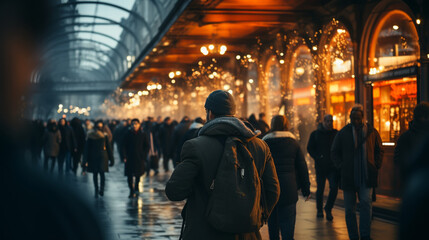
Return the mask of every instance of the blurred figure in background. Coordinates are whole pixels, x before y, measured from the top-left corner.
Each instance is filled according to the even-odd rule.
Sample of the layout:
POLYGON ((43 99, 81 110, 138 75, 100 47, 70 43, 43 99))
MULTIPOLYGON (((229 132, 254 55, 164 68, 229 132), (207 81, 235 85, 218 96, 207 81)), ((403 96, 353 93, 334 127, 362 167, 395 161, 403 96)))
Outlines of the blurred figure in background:
POLYGON ((33 164, 38 164, 41 158, 41 154, 43 147, 43 138, 45 131, 45 129, 43 121, 39 120, 34 120, 32 121, 31 132, 30 146, 32 159, 33 164))
POLYGON ((48 168, 48 163, 50 159, 52 161, 50 170, 52 173, 55 166, 55 163, 59 154, 60 150, 60 145, 62 140, 60 131, 58 129, 57 124, 55 120, 50 120, 48 123, 47 128, 44 134, 42 141, 44 152, 44 169, 47 170, 48 168))
POLYGON ((120 162, 124 162, 123 144, 124 138, 127 132, 129 127, 126 120, 124 120, 120 122, 120 123, 115 129, 114 133, 113 134, 113 140, 116 144, 117 149, 119 154, 120 160, 120 162))
POLYGON ((80 119, 79 119, 75 117, 71 121, 70 125, 73 130, 76 142, 76 151, 73 151, 72 154, 73 164, 72 169, 74 173, 75 174, 76 174, 79 163, 81 163, 81 160, 85 145, 86 139, 85 133, 81 123, 80 119))
POLYGON ((139 119, 133 119, 131 123, 131 127, 124 137, 123 147, 124 161, 125 164, 124 169, 124 174, 127 178, 128 185, 130 192, 128 197, 132 198, 139 194, 139 184, 141 177, 146 171, 146 159, 148 155, 149 146, 148 137, 146 134, 141 131, 141 125, 139 119))
POLYGON ((180 159, 182 148, 179 147, 180 143, 180 142, 192 123, 188 117, 184 116, 181 121, 174 129, 174 131, 172 137, 172 148, 173 164, 175 168, 177 164, 179 161, 180 163, 180 159))
POLYGON ((324 116, 323 122, 319 124, 318 129, 311 133, 307 148, 308 152, 315 162, 317 189, 316 195, 317 215, 318 218, 323 218, 323 200, 326 180, 328 180, 330 189, 327 201, 325 206, 326 218, 328 221, 332 221, 333 217, 331 211, 334 205, 338 193, 339 173, 334 164, 330 156, 332 143, 338 131, 333 128, 333 116, 329 114, 324 116))
POLYGON ((277 115, 272 118, 271 126, 271 130, 263 139, 269 147, 274 161, 280 185, 280 198, 271 215, 268 221, 268 225, 270 240, 279 240, 279 230, 283 239, 294 239, 294 234, 296 215, 296 204, 298 200, 298 195, 297 190, 301 189, 302 195, 306 198, 306 202, 310 197, 310 183, 307 165, 302 151, 296 138, 289 130, 289 124, 287 118, 282 115, 277 115))
POLYGON ((259 114, 259 118, 258 123, 259 129, 261 132, 260 138, 263 138, 265 135, 270 129, 270 128, 267 122, 266 118, 266 114, 262 112, 260 113, 259 114))
POLYGON ((178 147, 179 147, 181 150, 185 142, 191 139, 198 137, 199 130, 203 127, 205 122, 204 121, 201 117, 197 117, 190 126, 188 131, 186 132, 181 141, 178 147))
POLYGON ((172 151, 172 137, 174 129, 172 122, 170 117, 166 117, 161 125, 159 129, 158 137, 160 142, 160 144, 162 151, 163 164, 165 172, 169 171, 169 162, 172 157, 171 155, 172 151))
POLYGON ((53 11, 48 1, 36 0, 2 0, 0 4, 0 131, 1 178, 0 185, 3 195, 0 199, 0 208, 2 224, 0 226, 1 239, 83 239, 87 240, 106 239, 93 210, 81 199, 82 193, 73 192, 69 185, 55 181, 25 164, 20 138, 24 137, 21 133, 20 115, 22 114, 22 97, 26 95, 30 82, 31 75, 35 68, 38 60, 38 47, 45 36, 50 25, 53 11))
POLYGON ((114 166, 114 160, 110 144, 109 143, 107 135, 103 132, 104 128, 104 124, 102 120, 98 120, 95 125, 95 128, 89 132, 84 151, 83 163, 87 166, 87 171, 93 173, 93 180, 95 191, 95 197, 98 198, 98 195, 102 196, 104 195, 105 179, 105 172, 109 172, 109 166, 114 166), (98 183, 98 175, 100 175, 100 186, 98 183))
POLYGON ((65 169, 67 173, 72 170, 71 159, 71 155, 72 153, 77 151, 77 145, 73 130, 67 123, 67 121, 64 117, 59 120, 59 129, 61 134, 61 138, 60 151, 58 157, 58 169, 60 174, 62 174, 64 170, 64 161, 66 164, 65 169))
POLYGON ((259 124, 254 113, 253 113, 249 116, 248 121, 253 127, 253 129, 258 130, 260 130, 259 124))

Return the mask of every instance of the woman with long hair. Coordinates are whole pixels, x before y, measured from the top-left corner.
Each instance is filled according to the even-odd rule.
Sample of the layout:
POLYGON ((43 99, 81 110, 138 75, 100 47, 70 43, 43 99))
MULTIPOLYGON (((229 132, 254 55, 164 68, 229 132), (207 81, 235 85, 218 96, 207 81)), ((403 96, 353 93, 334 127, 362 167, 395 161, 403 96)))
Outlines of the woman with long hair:
POLYGON ((281 192, 279 200, 270 217, 268 220, 268 224, 270 240, 279 240, 279 230, 283 240, 294 239, 294 233, 296 214, 296 203, 298 200, 298 189, 300 189, 304 197, 308 200, 310 196, 310 185, 307 165, 303 153, 295 136, 289 131, 289 124, 287 118, 282 115, 277 115, 272 118, 271 124, 271 128, 268 134, 262 138, 268 144, 275 164, 280 185, 281 192))

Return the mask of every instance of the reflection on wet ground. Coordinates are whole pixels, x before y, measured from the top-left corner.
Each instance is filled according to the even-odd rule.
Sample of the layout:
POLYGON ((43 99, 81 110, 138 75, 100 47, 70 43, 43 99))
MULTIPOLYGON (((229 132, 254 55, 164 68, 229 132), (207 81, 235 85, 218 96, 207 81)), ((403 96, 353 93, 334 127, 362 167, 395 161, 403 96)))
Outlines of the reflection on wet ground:
MULTIPOLYGON (((169 202, 164 193, 164 186, 170 175, 161 171, 157 176, 143 177, 139 187, 139 196, 133 199, 128 198, 129 191, 127 185, 126 177, 123 174, 123 164, 119 163, 110 169, 110 172, 106 174, 106 189, 104 197, 94 198, 94 193, 91 174, 85 176, 79 175, 75 177, 71 176, 82 191, 87 193, 90 202, 94 204, 95 208, 99 212, 102 224, 113 240, 124 239, 178 239, 179 237, 182 222, 180 212, 185 202, 169 202)), ((297 205, 297 217, 295 233, 295 239, 333 239, 337 240, 348 239, 344 215, 344 209, 336 207, 333 211, 334 218, 334 222, 329 222, 324 219, 316 219, 316 208, 314 199, 307 202, 300 198, 297 205)), ((372 226, 372 235, 373 239, 396 239, 396 225, 392 223, 378 219, 374 219, 372 226)), ((265 225, 261 230, 264 239, 269 239, 268 234, 268 230, 265 225)))

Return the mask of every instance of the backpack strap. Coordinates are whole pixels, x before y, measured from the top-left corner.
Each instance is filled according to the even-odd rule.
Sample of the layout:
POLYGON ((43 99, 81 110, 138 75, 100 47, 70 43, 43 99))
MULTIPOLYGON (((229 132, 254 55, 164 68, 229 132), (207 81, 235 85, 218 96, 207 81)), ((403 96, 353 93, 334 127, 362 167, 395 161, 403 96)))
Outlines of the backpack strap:
MULTIPOLYGON (((214 189, 214 185, 217 173, 223 156, 223 154, 222 152, 220 159, 218 160, 217 167, 215 169, 214 178, 213 178, 210 186, 210 190, 212 190, 214 189)), ((226 140, 228 137, 229 136, 222 135, 213 136, 213 138, 219 141, 223 147, 224 149, 226 140)))

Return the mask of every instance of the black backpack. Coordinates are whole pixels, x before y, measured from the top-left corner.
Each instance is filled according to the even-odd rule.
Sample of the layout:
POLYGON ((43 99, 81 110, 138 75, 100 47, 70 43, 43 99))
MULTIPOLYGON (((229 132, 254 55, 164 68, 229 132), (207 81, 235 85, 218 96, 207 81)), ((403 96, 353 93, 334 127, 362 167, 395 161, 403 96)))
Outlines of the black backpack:
POLYGON ((227 137, 225 140, 224 151, 220 160, 213 180, 210 187, 209 201, 205 213, 207 220, 214 228, 222 232, 235 233, 245 233, 258 231, 266 222, 268 217, 262 179, 260 177, 252 155, 246 147, 246 141, 235 137, 227 137))

